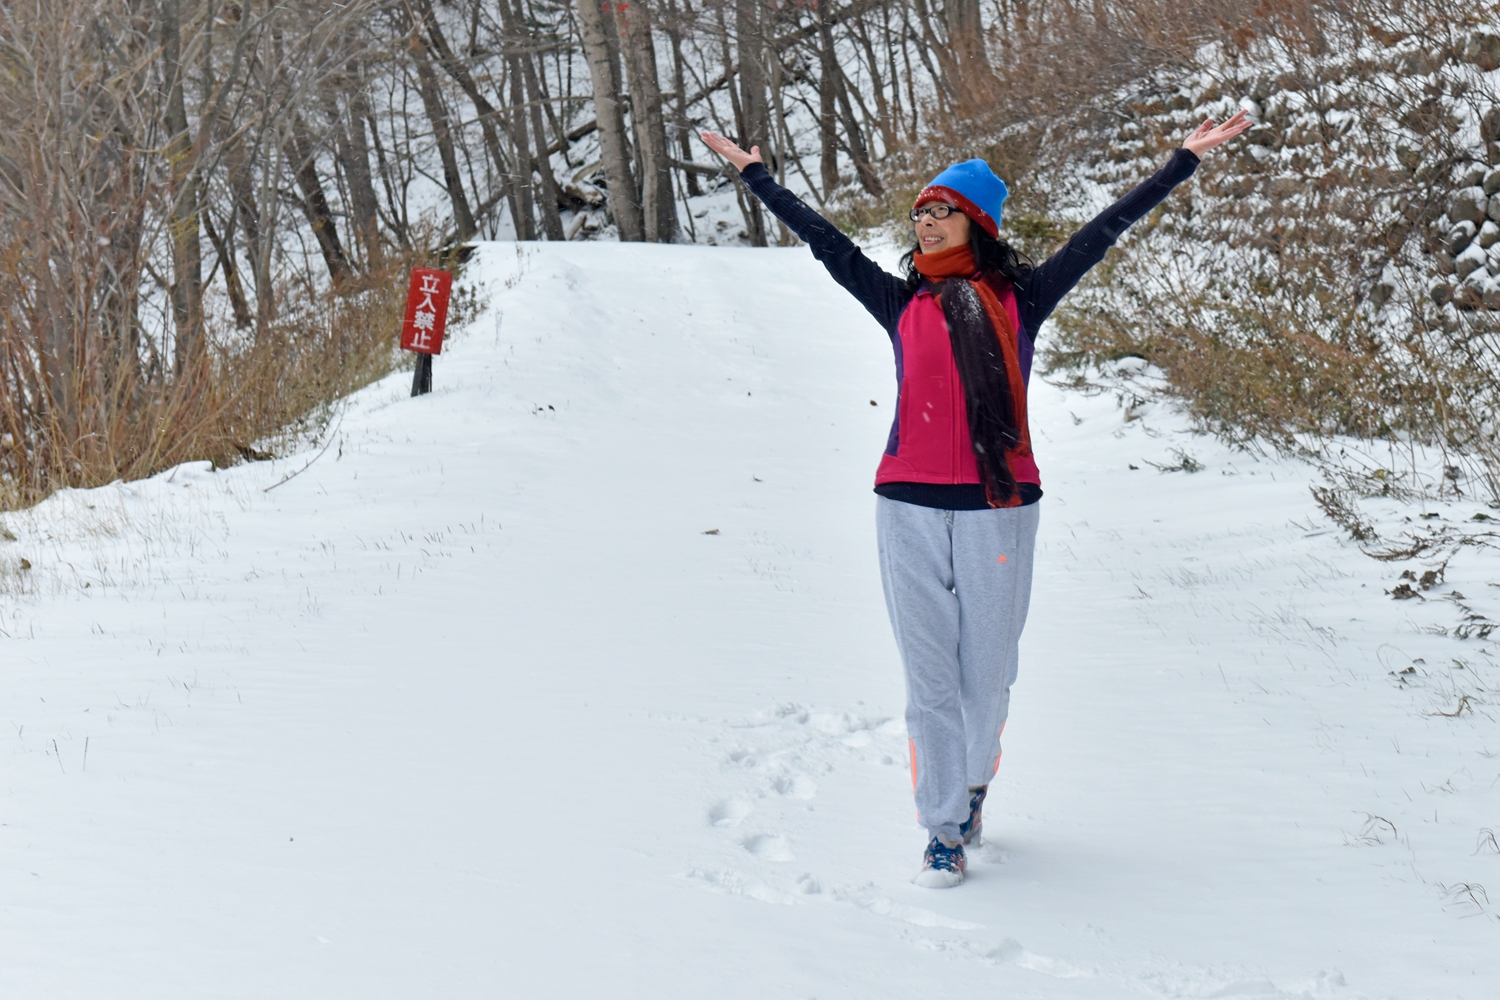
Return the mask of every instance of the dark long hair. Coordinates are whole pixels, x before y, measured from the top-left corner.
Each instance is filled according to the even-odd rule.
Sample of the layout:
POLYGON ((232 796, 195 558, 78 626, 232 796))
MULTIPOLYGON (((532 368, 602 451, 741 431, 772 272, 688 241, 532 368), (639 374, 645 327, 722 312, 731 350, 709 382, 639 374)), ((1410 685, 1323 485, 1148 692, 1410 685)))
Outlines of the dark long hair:
MULTIPOLYGON (((942 282, 941 300, 954 358, 964 392, 971 441, 986 492, 992 502, 1006 503, 1013 498, 1018 488, 1005 456, 1020 443, 1019 423, 1001 345, 993 325, 975 288, 966 280, 942 282)), ((1028 276, 1033 268, 1031 260, 1002 240, 991 236, 971 220, 968 242, 982 278, 998 294, 1009 285, 1028 276)), ((901 259, 907 290, 914 294, 924 279, 912 261, 920 249, 915 246, 901 259)))

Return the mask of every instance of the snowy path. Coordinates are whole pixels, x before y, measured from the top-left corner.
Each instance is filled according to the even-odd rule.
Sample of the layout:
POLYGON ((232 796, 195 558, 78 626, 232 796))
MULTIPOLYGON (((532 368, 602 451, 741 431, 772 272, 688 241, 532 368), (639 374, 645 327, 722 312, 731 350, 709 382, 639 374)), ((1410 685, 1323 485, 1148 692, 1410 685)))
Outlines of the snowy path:
POLYGON ((1126 425, 1113 401, 1033 388, 1045 490, 1037 581, 1002 766, 969 882, 948 893, 908 885, 922 846, 910 803, 898 664, 879 595, 869 482, 895 400, 884 336, 800 251, 569 244, 485 251, 493 308, 436 361, 436 394, 410 401, 401 375, 358 396, 326 452, 297 477, 264 492, 318 453, 219 472, 188 465, 148 482, 68 494, 2 521, 19 540, 0 543, 0 765, 0 994, 8 998, 817 997, 1492 997, 1500 995, 1500 857, 1481 838, 1500 827, 1500 743, 1490 645, 1421 631, 1458 622, 1454 590, 1500 611, 1500 561, 1466 552, 1424 603, 1384 597, 1402 567, 1365 558, 1320 520, 1298 466, 1249 460, 1188 436, 1163 412, 1126 425), (1205 463, 1203 473, 1157 473, 1176 447, 1205 463), (1474 709, 1443 718, 1466 692, 1474 709))

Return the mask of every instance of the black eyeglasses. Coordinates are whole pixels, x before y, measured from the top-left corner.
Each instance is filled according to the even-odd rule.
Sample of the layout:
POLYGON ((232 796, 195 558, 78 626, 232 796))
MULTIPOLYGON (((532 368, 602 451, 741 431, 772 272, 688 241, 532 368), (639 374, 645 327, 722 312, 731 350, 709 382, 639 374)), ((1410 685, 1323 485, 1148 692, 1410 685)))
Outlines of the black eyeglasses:
POLYGON ((914 222, 918 222, 923 214, 928 214, 935 220, 943 220, 957 210, 952 206, 941 202, 913 208, 909 214, 909 218, 914 222))

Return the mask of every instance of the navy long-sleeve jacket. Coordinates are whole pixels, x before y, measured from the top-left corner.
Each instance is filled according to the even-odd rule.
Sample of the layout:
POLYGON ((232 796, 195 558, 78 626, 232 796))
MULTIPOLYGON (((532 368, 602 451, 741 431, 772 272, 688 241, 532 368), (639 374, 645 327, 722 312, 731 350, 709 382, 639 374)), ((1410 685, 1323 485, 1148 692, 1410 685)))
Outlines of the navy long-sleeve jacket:
MULTIPOLYGON (((1094 266, 1130 225, 1144 216, 1196 170, 1200 158, 1180 147, 1160 170, 1087 223, 1065 245, 1014 286, 1022 328, 1019 347, 1023 373, 1029 379, 1036 333, 1067 292, 1094 266)), ((789 191, 777 184, 763 164, 750 164, 740 175, 748 188, 810 248, 832 277, 858 300, 894 339, 901 314, 912 297, 904 280, 883 270, 843 233, 789 191)))
MULTIPOLYGON (((837 282, 854 296, 892 337, 899 386, 895 418, 876 479, 876 492, 891 499, 942 509, 973 510, 990 506, 974 459, 964 403, 941 313, 932 303, 925 284, 909 291, 906 281, 881 269, 835 226, 773 180, 766 168, 759 163, 748 165, 741 175, 748 188, 784 223, 804 241, 837 282), (919 373, 908 378, 913 363, 919 373)), ((1060 301, 1105 254, 1127 227, 1149 212, 1198 167, 1198 156, 1179 148, 1164 167, 1085 225, 1058 251, 1014 284, 1005 298, 1012 301, 1022 381, 1029 381, 1037 331, 1060 301)), ((1022 504, 1032 503, 1041 497, 1040 476, 1029 447, 1009 458, 1022 504)), ((1025 426, 1024 401, 1017 422, 1025 426)))

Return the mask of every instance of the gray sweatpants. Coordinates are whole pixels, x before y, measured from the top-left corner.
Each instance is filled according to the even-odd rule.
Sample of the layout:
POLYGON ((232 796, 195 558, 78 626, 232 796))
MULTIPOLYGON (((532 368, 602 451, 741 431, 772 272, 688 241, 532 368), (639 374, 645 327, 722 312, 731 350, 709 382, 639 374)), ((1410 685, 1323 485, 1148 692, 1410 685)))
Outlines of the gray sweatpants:
POLYGON ((971 511, 940 510, 877 497, 877 535, 884 590, 893 631, 904 664, 907 692, 906 713, 918 820, 932 834, 953 842, 968 814, 969 788, 988 784, 998 768, 1001 732, 1008 714, 1010 691, 1018 670, 1018 642, 1028 611, 1040 503, 1020 507, 971 511))

